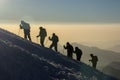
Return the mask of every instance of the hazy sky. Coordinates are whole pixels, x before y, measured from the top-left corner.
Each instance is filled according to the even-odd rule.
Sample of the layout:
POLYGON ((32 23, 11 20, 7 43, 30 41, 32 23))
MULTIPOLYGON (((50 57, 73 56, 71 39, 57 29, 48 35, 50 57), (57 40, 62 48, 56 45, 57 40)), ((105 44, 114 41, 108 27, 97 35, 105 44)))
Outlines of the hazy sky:
POLYGON ((120 21, 120 0, 0 0, 0 22, 4 22, 19 21, 22 19, 28 19, 29 21, 40 22, 45 22, 62 23, 60 22, 75 23, 73 22, 78 23, 119 23, 120 21))

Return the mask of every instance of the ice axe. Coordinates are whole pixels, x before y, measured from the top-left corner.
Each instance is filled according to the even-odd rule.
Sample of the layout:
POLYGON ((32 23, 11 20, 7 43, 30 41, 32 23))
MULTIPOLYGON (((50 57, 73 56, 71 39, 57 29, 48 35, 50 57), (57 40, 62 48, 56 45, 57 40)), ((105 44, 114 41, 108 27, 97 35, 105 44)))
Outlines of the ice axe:
POLYGON ((22 27, 23 26, 19 25, 20 27, 18 33, 19 37, 20 36, 20 32, 22 28, 22 27))

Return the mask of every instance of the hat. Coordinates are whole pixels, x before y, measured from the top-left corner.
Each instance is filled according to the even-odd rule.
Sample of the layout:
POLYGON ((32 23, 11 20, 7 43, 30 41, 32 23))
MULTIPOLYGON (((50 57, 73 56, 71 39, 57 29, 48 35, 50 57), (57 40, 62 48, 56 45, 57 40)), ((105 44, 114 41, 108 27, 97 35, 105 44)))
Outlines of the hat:
POLYGON ((39 29, 42 29, 44 27, 40 26, 39 29))

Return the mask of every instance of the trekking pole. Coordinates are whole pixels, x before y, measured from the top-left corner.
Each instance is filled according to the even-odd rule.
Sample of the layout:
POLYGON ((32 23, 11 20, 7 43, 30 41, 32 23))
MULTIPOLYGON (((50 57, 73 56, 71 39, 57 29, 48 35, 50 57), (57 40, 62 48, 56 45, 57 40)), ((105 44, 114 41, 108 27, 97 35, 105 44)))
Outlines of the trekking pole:
POLYGON ((19 27, 18 35, 20 36, 20 29, 19 27))
POLYGON ((64 53, 64 47, 63 49, 63 55, 64 53))
POLYGON ((49 39, 47 39, 45 43, 46 46, 47 44, 49 39))
POLYGON ((38 38, 36 36, 36 40, 38 44, 38 38))
POLYGON ((91 66, 91 62, 89 60, 89 66, 91 66))

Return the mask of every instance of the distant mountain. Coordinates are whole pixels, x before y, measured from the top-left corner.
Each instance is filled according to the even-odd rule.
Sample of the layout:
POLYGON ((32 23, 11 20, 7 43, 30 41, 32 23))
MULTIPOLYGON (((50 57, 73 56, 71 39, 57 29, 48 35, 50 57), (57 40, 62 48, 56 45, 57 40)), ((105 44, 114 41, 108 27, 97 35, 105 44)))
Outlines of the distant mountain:
POLYGON ((90 47, 86 46, 76 43, 72 43, 72 44, 75 48, 77 46, 81 49, 82 49, 83 52, 82 61, 88 63, 88 61, 90 58, 90 54, 92 53, 98 56, 99 60, 98 65, 100 67, 104 67, 113 62, 120 62, 120 53, 119 53, 112 51, 102 49, 95 47, 90 47), (114 58, 116 59, 113 59, 114 58))
POLYGON ((77 60, 70 59, 65 56, 64 56, 61 54, 57 53, 50 49, 39 46, 39 45, 29 41, 25 40, 24 39, 17 36, 16 35, 1 29, 0 30, 0 80, 117 80, 116 78, 106 75, 99 71, 81 62, 75 61, 77 60))
MULTIPOLYGON (((82 61, 83 62, 89 65, 91 65, 89 61, 88 61, 90 58, 90 53, 92 53, 98 56, 99 62, 98 60, 97 69, 98 69, 102 71, 103 71, 104 68, 113 62, 120 62, 120 53, 119 53, 112 51, 102 49, 95 47, 90 47, 86 46, 76 43, 72 43, 72 44, 75 48, 77 46, 81 49, 82 49, 83 52, 82 61)), ((115 75, 110 74, 113 76, 115 75)))
POLYGON ((110 50, 111 50, 115 52, 119 52, 120 54, 120 45, 117 45, 115 46, 107 49, 110 50))
POLYGON ((113 62, 111 63, 104 68, 103 67, 103 72, 108 74, 111 75, 115 76, 116 77, 120 80, 120 62, 113 62))

